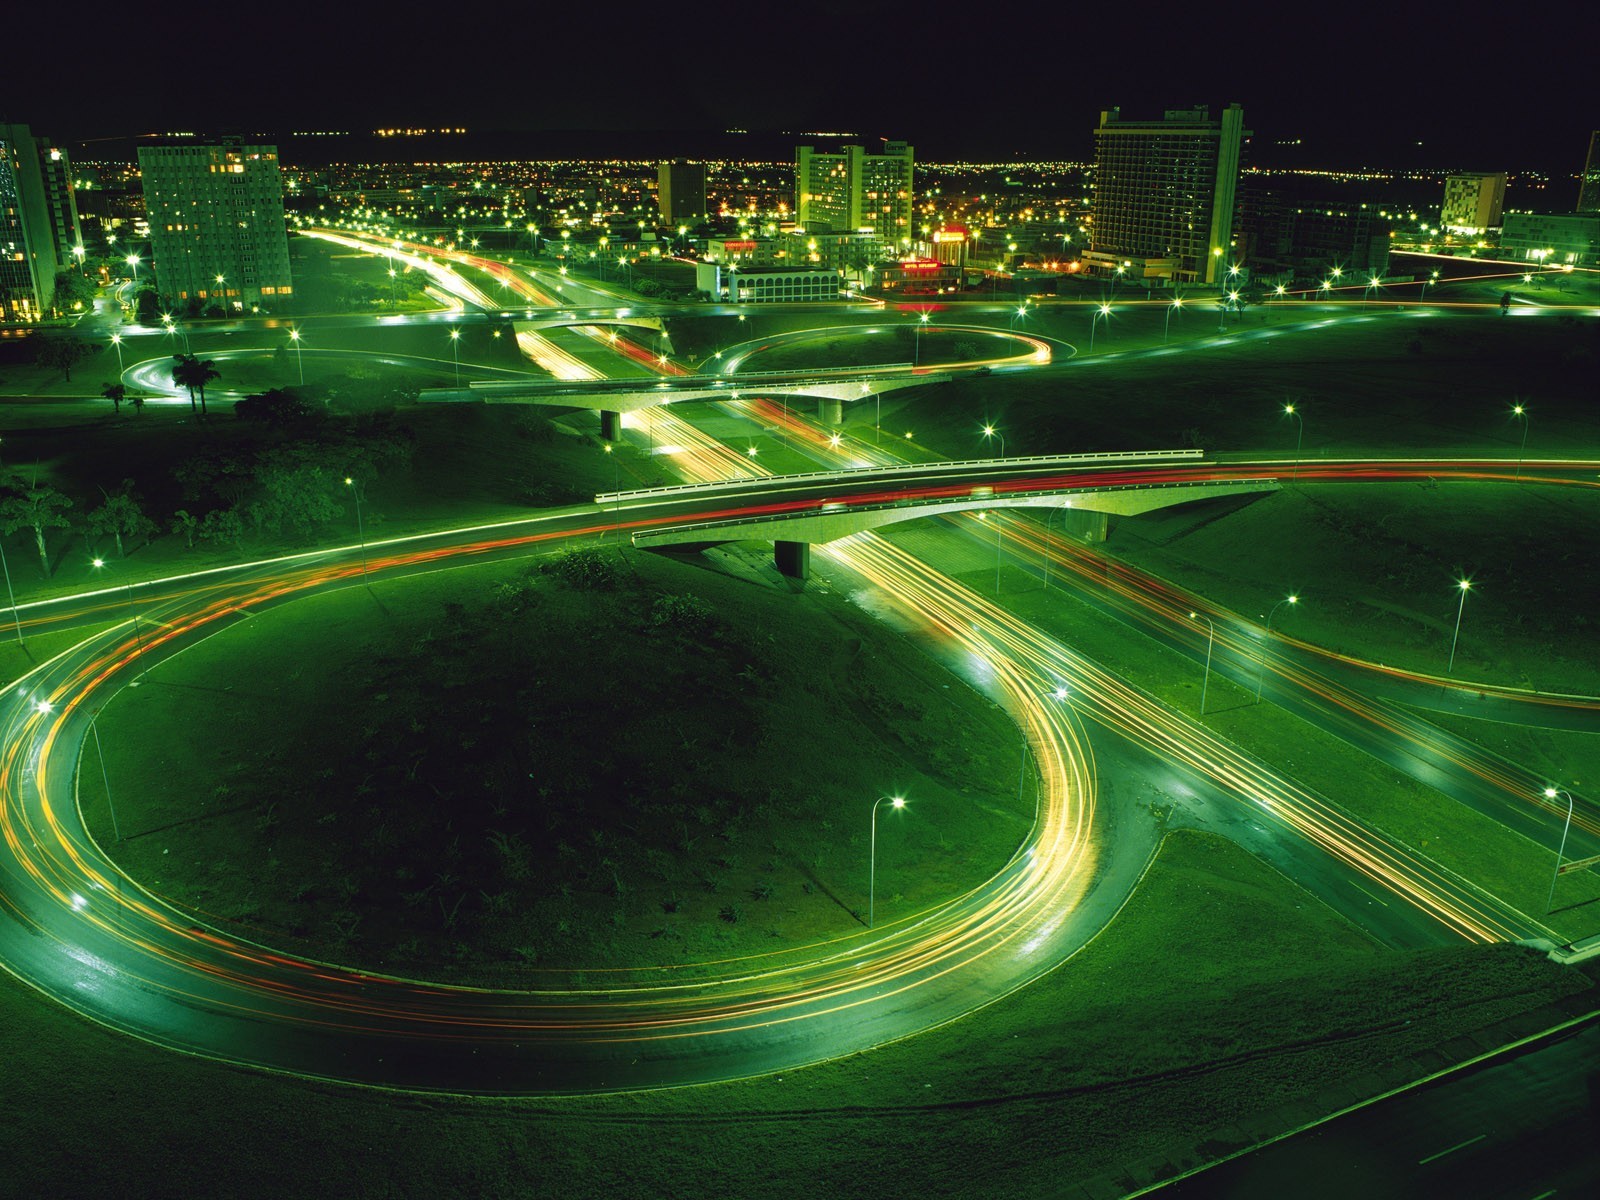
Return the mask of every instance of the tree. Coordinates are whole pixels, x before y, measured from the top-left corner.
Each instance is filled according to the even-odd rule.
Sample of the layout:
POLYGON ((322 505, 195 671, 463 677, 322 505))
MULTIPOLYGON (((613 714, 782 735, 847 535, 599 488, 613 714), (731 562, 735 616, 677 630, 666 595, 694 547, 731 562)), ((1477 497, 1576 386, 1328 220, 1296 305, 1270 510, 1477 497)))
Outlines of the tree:
POLYGON ((55 308, 62 312, 83 312, 92 309, 96 295, 96 287, 83 273, 74 269, 57 272, 55 279, 55 308))
POLYGON ((126 556, 124 537, 132 538, 142 536, 147 544, 150 536, 158 527, 143 511, 138 494, 134 490, 132 480, 124 480, 117 492, 106 494, 104 503, 87 515, 87 526, 90 533, 97 537, 109 534, 114 538, 119 558, 126 556))
POLYGON ((125 386, 119 383, 107 383, 102 386, 102 395, 112 401, 116 414, 120 416, 120 405, 126 397, 127 390, 125 386))
POLYGON ((199 398, 199 414, 202 419, 207 415, 205 400, 205 385, 221 377, 211 360, 200 360, 192 354, 175 355, 172 371, 173 382, 189 391, 193 411, 197 391, 199 398))
POLYGON ((43 338, 37 352, 36 361, 40 366, 62 369, 66 380, 70 382, 72 367, 93 353, 91 347, 80 338, 72 337, 43 338))
POLYGON ((185 509, 179 509, 173 515, 170 528, 172 532, 180 534, 184 537, 187 549, 193 549, 196 537, 200 528, 200 521, 185 509))
POLYGON ((243 420, 258 422, 275 429, 290 429, 310 424, 325 414, 293 390, 273 389, 263 393, 250 395, 234 404, 234 415, 243 420))
POLYGON ((237 511, 231 508, 214 510, 206 515, 205 519, 200 523, 198 534, 204 540, 231 543, 236 549, 241 546, 245 528, 243 520, 237 511))
POLYGON ((128 398, 129 403, 132 405, 137 415, 142 416, 142 410, 145 403, 145 399, 142 394, 136 393, 128 398))
POLYGON ((31 529, 34 534, 43 572, 47 579, 51 573, 45 533, 48 528, 66 528, 70 523, 62 510, 72 507, 72 500, 50 486, 40 486, 35 479, 32 484, 0 501, 0 531, 10 534, 24 528, 31 529))

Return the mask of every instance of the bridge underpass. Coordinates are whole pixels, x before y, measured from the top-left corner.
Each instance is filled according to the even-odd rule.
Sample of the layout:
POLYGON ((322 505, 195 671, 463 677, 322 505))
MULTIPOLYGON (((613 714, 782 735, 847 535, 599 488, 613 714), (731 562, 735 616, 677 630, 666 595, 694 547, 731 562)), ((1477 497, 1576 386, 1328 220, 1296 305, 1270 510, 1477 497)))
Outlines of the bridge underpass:
POLYGON ((993 487, 978 485, 963 496, 906 497, 887 502, 853 505, 845 501, 825 501, 801 510, 723 519, 635 532, 631 544, 642 549, 659 549, 670 546, 701 547, 740 541, 773 541, 775 566, 784 575, 804 581, 809 575, 810 547, 890 524, 948 513, 1015 507, 1045 508, 1060 511, 1063 530, 1090 543, 1107 539, 1112 516, 1133 516, 1173 506, 1222 497, 1277 491, 1280 481, 1271 477, 1240 480, 1117 485, 1104 487, 1052 487, 994 495, 993 487))
POLYGON ((615 442, 620 434, 621 414, 670 403, 711 400, 736 400, 743 396, 797 396, 817 399, 819 421, 836 426, 843 423, 843 403, 861 401, 896 389, 948 382, 956 376, 952 372, 918 371, 908 365, 890 370, 868 371, 852 368, 833 371, 742 373, 735 375, 691 375, 671 377, 645 384, 630 380, 583 380, 475 381, 465 388, 425 389, 418 398, 421 402, 549 405, 593 409, 600 413, 602 438, 615 442))

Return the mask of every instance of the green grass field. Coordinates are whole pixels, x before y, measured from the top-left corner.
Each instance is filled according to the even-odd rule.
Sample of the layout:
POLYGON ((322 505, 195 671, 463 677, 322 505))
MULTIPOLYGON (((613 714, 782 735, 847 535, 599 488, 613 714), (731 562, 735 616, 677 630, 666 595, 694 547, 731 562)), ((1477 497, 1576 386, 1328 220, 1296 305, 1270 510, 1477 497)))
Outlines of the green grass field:
POLYGON ((1224 1126, 1264 1133, 1339 1105, 1331 1096, 1347 1080, 1370 1092, 1417 1071, 1405 1057, 1589 989, 1589 979, 1514 947, 1381 952, 1287 881, 1220 840, 1184 833, 1167 840, 1136 897, 1092 946, 1026 990, 936 1032, 836 1062, 743 1082, 607 1098, 482 1102, 347 1089, 208 1064, 155 1049, 83 1022, 6 977, 0 977, 0 1044, 10 1116, 0 1133, 10 1188, 21 1194, 82 1197, 306 1194, 383 1198, 552 1195, 630 1198, 719 1195, 953 1196, 1058 1195, 1065 1184, 1195 1160, 1197 1143, 1225 1141, 1224 1126))

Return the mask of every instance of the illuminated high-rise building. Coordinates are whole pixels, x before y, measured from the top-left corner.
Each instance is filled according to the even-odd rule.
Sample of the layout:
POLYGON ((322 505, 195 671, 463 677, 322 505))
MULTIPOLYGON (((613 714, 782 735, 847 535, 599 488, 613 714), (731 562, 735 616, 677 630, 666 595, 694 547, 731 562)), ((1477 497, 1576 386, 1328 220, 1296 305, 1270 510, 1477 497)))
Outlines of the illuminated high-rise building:
POLYGON ((1600 212, 1600 131, 1592 132, 1585 165, 1581 178, 1580 192, 1577 211, 1582 212, 1600 212))
POLYGON ((1461 174, 1450 176, 1446 180, 1440 223, 1448 231, 1467 234, 1478 234, 1500 225, 1507 177, 1504 172, 1495 173, 1461 174))
POLYGON ((882 154, 873 154, 856 145, 846 145, 835 151, 821 151, 808 147, 796 147, 796 220, 803 229, 810 230, 874 234, 884 246, 906 249, 911 238, 914 176, 914 149, 905 142, 885 141, 882 154))
POLYGON ((1133 281, 1148 279, 1216 285, 1232 264, 1233 236, 1241 153, 1249 132, 1243 128, 1243 108, 1235 103, 1213 120, 1207 108, 1167 111, 1160 121, 1125 121, 1118 108, 1103 111, 1095 136, 1093 219, 1090 249, 1083 254, 1084 266, 1099 273, 1121 272, 1133 281))
POLYGON ((27 126, 0 124, 0 322, 32 322, 51 316, 57 272, 77 266, 72 250, 80 244, 79 223, 67 155, 44 139, 33 136, 27 126))
POLYGON ((270 307, 292 293, 281 175, 276 148, 230 140, 210 146, 184 142, 139 147, 138 154, 150 231, 157 291, 168 305, 221 304, 226 308, 270 307))
POLYGON ((658 165, 658 203, 663 224, 673 227, 680 225, 698 225, 706 220, 706 171, 704 163, 693 163, 682 160, 674 160, 658 165))

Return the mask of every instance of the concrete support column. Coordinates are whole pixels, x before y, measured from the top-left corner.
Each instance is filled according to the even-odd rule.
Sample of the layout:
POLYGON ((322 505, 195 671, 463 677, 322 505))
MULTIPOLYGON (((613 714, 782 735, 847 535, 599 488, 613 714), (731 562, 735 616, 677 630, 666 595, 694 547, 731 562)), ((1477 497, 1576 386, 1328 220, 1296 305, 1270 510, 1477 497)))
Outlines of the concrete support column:
POLYGON ((774 560, 778 571, 785 576, 803 581, 809 577, 810 543, 804 542, 777 540, 774 544, 774 560))
POLYGON ((818 421, 823 424, 836 427, 843 426, 843 401, 838 399, 818 398, 818 421))
POLYGON ((600 410, 600 435, 605 441, 616 442, 620 439, 621 421, 621 416, 620 412, 605 410, 600 410))
POLYGON ((1091 544, 1102 543, 1108 539, 1110 514, 1084 509, 1072 508, 1064 511, 1062 515, 1062 528, 1070 535, 1091 544))

